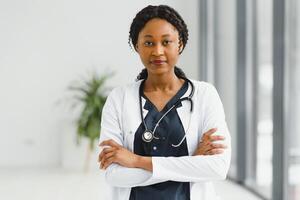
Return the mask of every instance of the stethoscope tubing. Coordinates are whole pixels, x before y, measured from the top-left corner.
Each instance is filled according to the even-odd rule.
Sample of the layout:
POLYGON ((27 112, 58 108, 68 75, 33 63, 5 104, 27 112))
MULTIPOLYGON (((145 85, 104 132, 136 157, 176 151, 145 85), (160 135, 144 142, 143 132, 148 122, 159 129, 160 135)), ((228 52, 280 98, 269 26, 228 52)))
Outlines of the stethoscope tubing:
MULTIPOLYGON (((147 126, 143 116, 142 101, 142 95, 143 85, 146 79, 143 80, 140 85, 139 92, 139 102, 141 119, 143 124, 145 128, 145 131, 142 136, 143 141, 148 143, 152 141, 153 137, 155 139, 159 139, 159 138, 155 136, 155 132, 161 120, 174 108, 181 102, 185 100, 186 100, 190 101, 191 105, 190 111, 192 112, 193 110, 193 103, 192 98, 194 94, 194 86, 192 82, 189 79, 185 78, 185 79, 191 86, 191 92, 189 96, 187 97, 181 98, 170 108, 165 112, 163 116, 159 119, 154 128, 153 131, 149 130, 147 126), (147 135, 147 138, 144 136, 147 135)), ((173 147, 177 147, 180 146, 185 139, 186 138, 186 134, 179 143, 179 144, 176 145, 172 144, 173 147)))

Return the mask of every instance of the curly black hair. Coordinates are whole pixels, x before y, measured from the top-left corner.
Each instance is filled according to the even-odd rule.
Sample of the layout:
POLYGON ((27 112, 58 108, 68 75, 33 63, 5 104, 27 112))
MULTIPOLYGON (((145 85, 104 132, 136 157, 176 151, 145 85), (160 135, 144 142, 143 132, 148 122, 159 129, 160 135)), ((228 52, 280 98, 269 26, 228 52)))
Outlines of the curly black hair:
MULTIPOLYGON (((180 45, 182 45, 181 51, 178 53, 180 54, 182 53, 187 43, 188 39, 188 32, 187 25, 179 14, 175 9, 170 7, 166 5, 159 5, 157 6, 149 5, 137 13, 131 24, 129 34, 129 38, 128 42, 131 47, 132 45, 135 50, 136 50, 136 46, 138 39, 139 34, 142 29, 143 29, 147 22, 154 18, 158 18, 166 20, 176 28, 179 34, 179 37, 180 45)), ((186 77, 182 70, 179 68, 175 66, 174 70, 176 75, 181 78, 186 78, 186 77)), ((137 80, 146 79, 148 74, 146 69, 142 69, 144 70, 138 75, 137 80)))
POLYGON ((182 50, 179 52, 181 53, 185 47, 188 39, 188 31, 187 26, 182 18, 176 10, 166 5, 162 5, 156 6, 149 5, 136 14, 135 18, 134 18, 130 27, 129 36, 129 40, 128 42, 130 46, 132 45, 136 51, 136 46, 139 34, 147 22, 154 18, 158 18, 166 20, 176 28, 179 34, 179 39, 181 43, 183 46, 182 50))

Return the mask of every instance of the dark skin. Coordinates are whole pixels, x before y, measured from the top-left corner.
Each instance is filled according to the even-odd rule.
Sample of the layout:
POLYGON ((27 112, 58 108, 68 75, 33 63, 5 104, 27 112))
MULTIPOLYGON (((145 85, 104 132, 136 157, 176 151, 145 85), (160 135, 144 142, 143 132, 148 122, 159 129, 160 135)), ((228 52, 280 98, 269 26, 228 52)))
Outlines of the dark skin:
MULTIPOLYGON (((176 94, 183 84, 184 80, 177 77, 174 72, 174 68, 179 58, 179 53, 182 48, 182 44, 180 43, 178 31, 174 26, 165 20, 156 18, 147 22, 144 28, 140 31, 137 44, 135 48, 140 57, 143 64, 147 69, 148 73, 148 77, 144 85, 144 93, 155 106, 158 111, 162 110, 170 99, 176 94)), ((152 157, 141 156, 133 153, 111 139, 101 142, 100 146, 106 146, 99 155, 98 160, 100 163, 100 168, 105 169, 114 162, 125 167, 136 168, 141 168, 152 172, 152 157)), ((222 136, 213 135, 217 130, 215 129, 211 129, 203 134, 198 146, 193 155, 193 156, 204 155, 213 155, 222 153, 225 148, 227 148, 226 145, 214 142, 226 139, 222 136)))

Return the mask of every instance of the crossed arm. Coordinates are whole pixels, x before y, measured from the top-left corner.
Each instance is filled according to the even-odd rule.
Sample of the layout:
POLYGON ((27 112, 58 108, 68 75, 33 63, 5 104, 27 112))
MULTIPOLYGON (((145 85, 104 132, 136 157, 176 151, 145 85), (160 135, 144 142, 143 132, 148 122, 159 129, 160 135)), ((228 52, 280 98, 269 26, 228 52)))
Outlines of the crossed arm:
MULTIPOLYGON (((115 163, 125 167, 132 168, 140 168, 152 172, 153 170, 152 161, 152 157, 142 156, 133 153, 117 143, 112 139, 102 141, 100 144, 99 147, 107 146, 101 152, 98 158, 98 162, 100 162, 100 169, 107 169, 107 167, 113 163, 115 163)), ((200 141, 196 150, 192 156, 203 155, 212 155, 219 154, 223 153, 223 149, 228 147, 224 144, 218 143, 214 143, 214 142, 225 139, 224 136, 216 135, 212 135, 218 129, 214 128, 203 134, 201 141, 200 141)))
POLYGON ((220 180, 225 179, 229 168, 231 154, 230 141, 230 135, 226 125, 223 107, 219 97, 214 87, 208 86, 204 108, 201 112, 203 116, 202 130, 208 130, 203 136, 196 150, 192 156, 172 157, 146 157, 137 155, 128 150, 123 146, 122 137, 119 119, 120 119, 119 105, 113 95, 109 96, 103 110, 102 117, 101 128, 102 132, 100 137, 101 145, 105 147, 99 156, 100 167, 106 171, 106 180, 110 185, 118 187, 129 187, 144 186, 166 181, 193 182, 216 180, 220 180), (218 144, 213 141, 225 140, 223 145, 218 144), (210 130, 213 127, 217 127, 219 130, 210 130), (224 145, 225 143, 228 148, 224 145))
POLYGON ((203 135, 202 139, 197 148, 192 156, 172 157, 148 157, 136 155, 113 140, 105 140, 100 144, 106 146, 99 155, 100 167, 106 170, 106 180, 110 185, 120 187, 128 187, 145 186, 170 180, 182 182, 195 182, 213 180, 220 180, 225 179, 228 170, 230 157, 226 144, 214 143, 214 141, 225 140, 224 136, 212 135, 217 130, 211 129, 203 135))

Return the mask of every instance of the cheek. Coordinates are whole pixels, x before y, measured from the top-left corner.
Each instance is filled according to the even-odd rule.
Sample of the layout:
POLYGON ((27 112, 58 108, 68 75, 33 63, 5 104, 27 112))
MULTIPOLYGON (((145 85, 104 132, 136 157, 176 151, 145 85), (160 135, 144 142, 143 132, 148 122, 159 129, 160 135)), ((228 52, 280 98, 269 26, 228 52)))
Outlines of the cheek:
POLYGON ((148 59, 149 55, 149 52, 143 49, 144 50, 140 50, 139 53, 139 55, 142 60, 148 59))
POLYGON ((147 65, 148 61, 149 60, 147 55, 144 53, 139 53, 140 60, 141 60, 144 65, 147 65))
POLYGON ((147 56, 146 55, 144 52, 140 52, 139 55, 141 60, 145 60, 147 56))
POLYGON ((175 55, 179 55, 179 49, 180 49, 178 45, 174 44, 171 46, 170 46, 168 50, 169 54, 175 55))
POLYGON ((178 48, 174 48, 167 53, 169 59, 172 59, 174 61, 178 60, 179 57, 179 53, 178 48))

